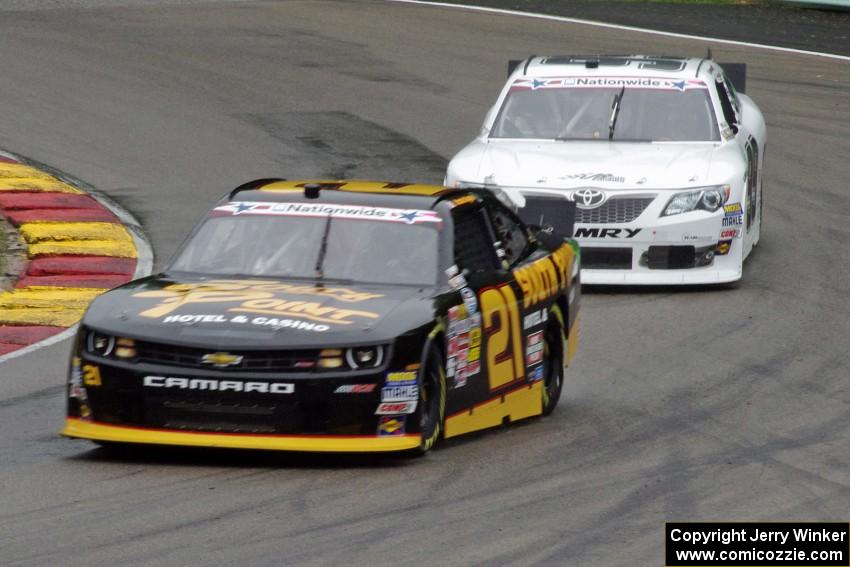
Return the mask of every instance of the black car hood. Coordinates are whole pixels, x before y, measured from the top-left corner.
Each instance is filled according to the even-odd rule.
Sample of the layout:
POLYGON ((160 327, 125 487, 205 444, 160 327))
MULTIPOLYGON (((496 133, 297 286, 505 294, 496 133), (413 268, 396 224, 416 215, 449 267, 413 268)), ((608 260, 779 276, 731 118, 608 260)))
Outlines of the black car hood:
POLYGON ((434 288, 371 284, 339 285, 329 282, 260 278, 243 279, 227 278, 178 277, 160 274, 132 282, 100 296, 92 303, 83 320, 83 325, 114 335, 155 342, 193 346, 253 349, 315 347, 387 343, 403 333, 422 326, 434 319, 434 288))

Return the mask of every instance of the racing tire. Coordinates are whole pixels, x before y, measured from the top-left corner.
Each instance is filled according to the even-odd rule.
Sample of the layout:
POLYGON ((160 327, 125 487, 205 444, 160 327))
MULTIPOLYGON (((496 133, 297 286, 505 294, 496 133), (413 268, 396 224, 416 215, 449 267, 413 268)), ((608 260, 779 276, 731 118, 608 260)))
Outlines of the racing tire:
POLYGON ((445 364, 442 354, 437 346, 432 342, 428 347, 423 362, 423 368, 419 385, 420 427, 421 442, 419 448, 414 451, 418 454, 423 455, 432 449, 443 434, 445 417, 447 390, 445 364))
POLYGON ((544 336, 543 376, 542 385, 542 416, 550 415, 556 407, 560 398, 563 387, 564 377, 564 370, 565 350, 567 343, 564 326, 565 326, 563 315, 559 307, 555 305, 550 310, 548 322, 544 336))

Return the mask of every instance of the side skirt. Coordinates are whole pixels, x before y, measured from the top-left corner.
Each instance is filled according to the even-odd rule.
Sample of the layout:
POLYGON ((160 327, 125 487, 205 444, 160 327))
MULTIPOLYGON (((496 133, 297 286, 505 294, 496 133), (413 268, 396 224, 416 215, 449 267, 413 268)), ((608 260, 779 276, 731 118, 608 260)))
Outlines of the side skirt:
POLYGON ((515 421, 542 414, 542 382, 538 381, 530 384, 524 384, 518 388, 492 399, 447 417, 445 421, 445 438, 453 437, 474 431, 500 426, 506 418, 515 421))

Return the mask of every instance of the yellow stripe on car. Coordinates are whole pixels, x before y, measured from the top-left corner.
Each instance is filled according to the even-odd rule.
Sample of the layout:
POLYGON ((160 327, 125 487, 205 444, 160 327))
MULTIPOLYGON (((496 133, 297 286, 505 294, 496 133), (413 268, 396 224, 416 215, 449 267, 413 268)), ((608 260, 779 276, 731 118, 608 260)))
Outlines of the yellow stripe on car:
POLYGON ((136 443, 223 448, 295 451, 330 452, 363 452, 402 451, 419 447, 421 437, 417 434, 380 437, 360 436, 303 435, 259 435, 226 433, 222 434, 186 432, 114 426, 68 418, 64 427, 60 433, 68 437, 110 442, 136 443))
POLYGON ((347 180, 343 181, 335 180, 300 180, 298 181, 284 181, 272 182, 257 189, 262 191, 279 192, 303 191, 305 185, 314 184, 334 186, 332 190, 372 193, 405 194, 432 196, 447 190, 442 186, 419 184, 399 184, 369 181, 347 180))
POLYGON ((542 414, 542 382, 538 381, 525 386, 460 413, 447 417, 445 421, 445 437, 447 438, 482 429, 494 427, 501 425, 506 417, 514 421, 542 414))
POLYGON ((580 325, 579 327, 580 313, 575 316, 572 327, 569 332, 568 343, 567 364, 572 364, 578 344, 579 338, 579 333, 580 325))

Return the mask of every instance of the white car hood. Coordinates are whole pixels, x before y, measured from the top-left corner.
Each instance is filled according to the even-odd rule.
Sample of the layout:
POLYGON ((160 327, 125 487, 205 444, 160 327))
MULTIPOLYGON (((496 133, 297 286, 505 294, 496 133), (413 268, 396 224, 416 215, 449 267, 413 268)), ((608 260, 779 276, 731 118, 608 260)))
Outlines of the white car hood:
POLYGON ((720 144, 711 142, 691 143, 578 142, 497 140, 493 141, 476 140, 457 156, 454 171, 457 180, 487 183, 500 186, 554 188, 566 188, 592 186, 611 190, 644 188, 648 189, 679 188, 711 184, 711 167, 720 144), (480 160, 475 160, 475 153, 480 153, 480 160))

